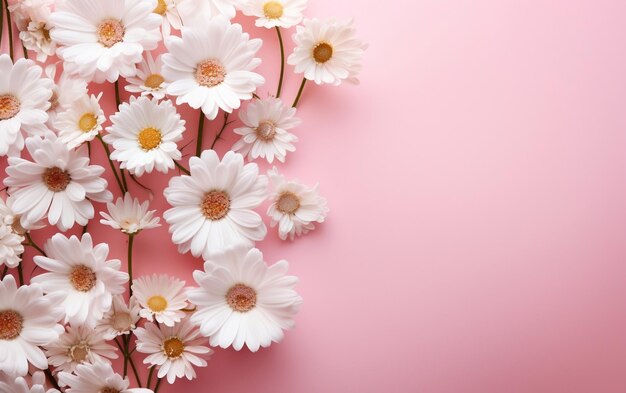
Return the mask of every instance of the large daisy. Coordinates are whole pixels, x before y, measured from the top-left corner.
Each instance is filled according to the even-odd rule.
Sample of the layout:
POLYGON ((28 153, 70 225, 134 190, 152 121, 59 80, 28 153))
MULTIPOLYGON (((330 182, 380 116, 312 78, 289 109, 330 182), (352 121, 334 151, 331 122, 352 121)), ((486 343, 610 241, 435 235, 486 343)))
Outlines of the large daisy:
POLYGON ((302 26, 297 26, 297 33, 293 36, 296 46, 293 53, 288 57, 288 63, 295 66, 295 73, 304 73, 305 78, 319 84, 326 84, 339 85, 344 80, 355 83, 359 82, 356 76, 361 71, 361 59, 367 45, 355 37, 356 31, 352 21, 346 22, 338 22, 333 19, 324 21, 306 18, 302 26))
POLYGON ((65 393, 153 393, 153 390, 142 388, 129 388, 130 383, 128 377, 124 378, 115 372, 110 364, 103 362, 97 362, 93 364, 82 364, 77 366, 75 373, 61 372, 58 374, 60 386, 65 386, 65 393))
POLYGON ((119 270, 121 265, 119 259, 107 260, 109 247, 105 242, 94 246, 90 233, 83 234, 81 239, 75 236, 68 238, 58 232, 44 245, 47 256, 37 256, 33 259, 38 266, 49 272, 31 278, 32 283, 40 283, 46 293, 58 296, 63 299, 62 305, 65 311, 65 322, 69 322, 75 325, 86 325, 92 328, 112 306, 112 295, 124 293, 124 284, 128 282, 128 274, 119 270))
POLYGON ((226 348, 232 345, 234 349, 239 350, 245 345, 254 352, 261 347, 268 347, 273 342, 280 342, 284 335, 283 330, 294 327, 294 317, 303 301, 294 289, 298 279, 293 276, 287 276, 288 262, 282 260, 268 267, 264 261, 262 253, 257 249, 249 249, 245 247, 236 247, 216 254, 204 264, 204 271, 194 271, 194 279, 200 287, 189 291, 189 300, 197 306, 197 310, 191 317, 191 321, 200 326, 201 334, 210 337, 210 345, 226 348))
POLYGON ((25 379, 27 378, 21 376, 16 378, 0 372, 0 393, 61 393, 55 389, 50 389, 46 390, 46 382, 44 373, 40 371, 37 371, 33 373, 31 378, 30 376, 30 383, 25 379))
POLYGON ((287 131, 301 123, 300 119, 295 117, 296 109, 285 105, 280 99, 269 97, 262 100, 253 100, 244 111, 240 111, 239 116, 245 127, 237 128, 233 131, 243 137, 233 145, 232 150, 247 156, 249 160, 264 158, 271 164, 276 157, 281 163, 285 161, 286 153, 295 151, 293 143, 298 141, 297 137, 287 131))
POLYGON ((71 150, 52 133, 48 132, 44 138, 31 137, 26 140, 26 147, 33 161, 18 157, 10 157, 8 161, 9 165, 6 169, 7 176, 4 180, 4 184, 9 187, 9 192, 14 199, 13 208, 15 213, 22 215, 22 222, 34 223, 47 217, 50 224, 55 225, 62 231, 66 231, 76 223, 84 225, 95 215, 92 201, 103 202, 111 201, 112 195, 106 188, 108 182, 99 176, 105 171, 103 167, 90 164, 86 145, 76 150, 71 150))
POLYGON ((86 326, 68 326, 65 332, 61 335, 57 341, 45 346, 49 364, 55 367, 56 372, 63 371, 74 372, 79 364, 88 363, 94 363, 99 361, 111 363, 108 359, 118 359, 115 347, 106 343, 101 332, 86 326))
POLYGON ((103 139, 113 146, 114 150, 111 155, 111 159, 119 161, 121 168, 128 169, 130 173, 140 176, 145 172, 150 173, 155 169, 160 172, 166 173, 175 167, 174 160, 180 160, 182 156, 175 143, 182 139, 182 135, 185 130, 185 121, 180 117, 171 101, 167 100, 159 102, 156 98, 151 99, 147 97, 131 97, 130 102, 121 104, 119 112, 109 118, 113 124, 107 128, 108 133, 103 139))
POLYGON ((158 378, 166 377, 170 384, 174 383, 175 379, 185 377, 190 380, 196 377, 194 367, 204 367, 208 364, 204 358, 209 356, 212 352, 210 348, 201 345, 207 340, 199 336, 198 329, 188 322, 187 318, 172 327, 164 326, 158 326, 153 323, 147 323, 144 328, 139 328, 134 332, 137 338, 137 352, 149 354, 144 360, 144 364, 158 366, 158 378))
POLYGON ((172 235, 172 241, 179 246, 179 252, 184 253, 190 251, 194 256, 208 258, 211 253, 235 244, 242 243, 249 246, 265 237, 267 230, 259 214, 254 211, 266 198, 267 178, 259 173, 258 165, 252 163, 244 165, 243 157, 239 154, 228 151, 221 162, 214 150, 205 150, 200 157, 192 157, 189 161, 191 176, 184 175, 172 178, 164 192, 167 202, 174 207, 164 212, 164 218, 170 226, 169 231, 172 235))
POLYGON ((257 17, 255 23, 257 27, 271 28, 275 27, 290 28, 300 23, 303 18, 303 12, 307 4, 307 0, 249 0, 243 5, 242 10, 245 15, 257 17))
POLYGON ((194 109, 200 108, 209 119, 215 119, 220 108, 229 113, 240 107, 241 100, 249 100, 256 88, 264 83, 264 77, 252 71, 260 64, 261 60, 255 56, 262 43, 259 39, 249 39, 249 35, 243 32, 240 24, 232 24, 225 18, 220 16, 203 23, 194 25, 190 28, 182 28, 182 38, 173 35, 164 42, 169 52, 163 55, 163 76, 171 82, 167 89, 168 95, 177 96, 177 104, 187 103, 194 109))
POLYGON ((104 212, 99 212, 103 218, 100 223, 122 231, 127 234, 135 234, 145 229, 155 228, 160 226, 160 217, 153 217, 157 210, 148 210, 149 206, 149 201, 145 201, 141 204, 138 199, 132 197, 130 193, 126 193, 123 198, 121 197, 116 200, 115 204, 111 203, 107 203, 108 214, 104 212))
POLYGON ((139 93, 143 96, 151 96, 158 99, 163 99, 166 94, 166 89, 169 84, 165 80, 161 73, 162 64, 161 55, 154 59, 151 53, 148 52, 138 67, 136 76, 128 78, 128 83, 125 87, 125 90, 132 93, 139 93))
POLYGON ((160 275, 154 274, 150 276, 141 277, 135 280, 132 285, 133 295, 141 307, 138 315, 150 321, 156 320, 157 322, 162 323, 168 326, 173 326, 186 316, 184 310, 187 305, 185 282, 164 274, 160 275))
POLYGON ((67 71, 84 79, 101 83, 105 81, 114 82, 120 75, 124 77, 134 76, 136 72, 136 63, 140 63, 144 50, 154 50, 161 37, 160 31, 161 17, 153 12, 157 4, 156 0, 137 1, 133 0, 66 0, 58 4, 56 10, 50 18, 54 26, 51 32, 51 36, 59 46, 57 53, 64 61, 64 67, 67 71))
POLYGON ((16 155, 24 148, 24 137, 23 132, 29 135, 42 135, 47 129, 45 124, 48 119, 47 109, 51 106, 49 100, 52 95, 53 80, 42 78, 42 69, 30 60, 20 59, 13 63, 9 55, 3 53, 0 57, 0 156, 11 155, 16 155))
POLYGON ((29 363, 39 369, 45 369, 49 366, 47 360, 40 346, 56 341, 64 328, 57 322, 63 318, 63 309, 58 306, 58 300, 50 295, 44 296, 42 289, 39 285, 23 285, 18 288, 13 275, 7 275, 0 282, 0 355, 0 370, 12 375, 25 376, 29 369, 29 363))
POLYGON ((62 142, 67 144, 70 149, 80 146, 85 142, 93 140, 103 129, 102 125, 106 120, 104 112, 101 108, 99 103, 102 93, 97 96, 93 95, 85 95, 81 97, 72 104, 68 106, 57 116, 53 127, 58 131, 58 137, 62 142))
POLYGON ((128 306, 126 303, 122 295, 115 295, 113 298, 112 306, 111 308, 98 323, 98 330, 102 331, 103 337, 107 340, 113 340, 116 336, 130 334, 131 331, 135 329, 140 318, 139 314, 140 308, 135 298, 131 297, 128 306))

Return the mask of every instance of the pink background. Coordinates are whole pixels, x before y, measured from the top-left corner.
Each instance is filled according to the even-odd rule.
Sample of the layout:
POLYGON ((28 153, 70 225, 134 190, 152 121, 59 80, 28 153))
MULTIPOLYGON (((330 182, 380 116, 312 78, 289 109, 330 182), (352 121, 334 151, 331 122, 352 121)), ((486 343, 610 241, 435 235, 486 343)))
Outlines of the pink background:
MULTIPOLYGON (((306 123, 296 131, 301 140, 281 171, 308 184, 319 182, 332 210, 327 222, 312 234, 293 243, 279 241, 274 231, 259 246, 270 263, 285 257, 301 280, 298 289, 305 300, 294 329, 282 343, 254 354, 219 349, 195 381, 162 388, 161 392, 235 392, 300 393, 327 392, 513 393, 520 392, 616 393, 626 391, 626 153, 626 54, 624 50, 626 2, 615 0, 542 1, 530 0, 429 0, 393 2, 310 0, 308 16, 355 18, 361 37, 369 43, 360 86, 322 87, 308 85, 298 114, 306 123)), ((136 241, 136 276, 154 271, 172 273, 191 282, 191 272, 201 266, 201 261, 177 253, 164 227, 141 234, 136 241)), ((274 33, 253 27, 249 20, 241 18, 252 35, 265 38, 262 72, 269 80, 261 95, 274 90, 277 71, 277 46, 274 33)), ((99 225, 93 229, 95 240, 112 242, 112 256, 125 260, 125 237, 99 225)), ((162 212, 166 206, 161 191, 167 180, 162 174, 141 178, 157 191, 153 203, 162 212)), ((185 140, 194 140, 197 114, 186 111, 189 129, 185 140)), ((293 97, 300 79, 288 73, 287 98, 293 97)), ((230 147, 234 138, 217 143, 220 154, 230 147)), ((210 143, 218 122, 207 127, 206 141, 210 143)), ((143 199, 148 195, 133 184, 130 188, 143 199)), ((112 89, 105 85, 105 95, 111 103, 112 89)), ((34 234, 43 243, 45 233, 34 234)))

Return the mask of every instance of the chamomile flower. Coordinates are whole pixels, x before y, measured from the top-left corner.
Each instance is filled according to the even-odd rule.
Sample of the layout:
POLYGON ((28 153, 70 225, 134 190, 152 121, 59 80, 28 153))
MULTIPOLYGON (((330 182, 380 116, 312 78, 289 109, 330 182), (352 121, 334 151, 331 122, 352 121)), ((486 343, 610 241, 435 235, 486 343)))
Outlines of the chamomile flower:
POLYGON ((54 126, 58 133, 59 140, 67 144, 70 149, 76 148, 86 142, 93 140, 103 129, 102 125, 106 120, 104 112, 101 108, 99 103, 102 93, 97 96, 91 95, 85 95, 81 97, 71 105, 67 106, 57 117, 54 126))
POLYGON ((347 23, 335 21, 334 19, 323 21, 316 19, 305 19, 303 25, 297 27, 297 31, 293 38, 296 45, 294 52, 288 57, 288 63, 295 66, 295 73, 304 73, 305 78, 318 84, 325 84, 340 85, 344 80, 354 83, 358 83, 356 76, 361 70, 361 58, 367 46, 355 37, 356 31, 351 20, 347 23))
POLYGON ((154 9, 153 12, 161 16, 163 20, 161 29, 164 37, 170 36, 171 32, 171 28, 178 30, 180 30, 182 26, 182 22, 181 17, 178 11, 177 2, 174 0, 158 0, 157 5, 154 9))
POLYGON ((108 214, 104 212, 99 212, 103 218, 100 223, 122 231, 127 234, 135 234, 145 229, 149 229, 159 227, 160 217, 154 217, 156 210, 148 210, 149 206, 149 201, 145 201, 141 204, 138 199, 132 197, 130 193, 126 193, 123 198, 121 197, 116 200, 115 204, 111 203, 107 203, 108 214))
POLYGON ((54 56, 56 49, 56 43, 50 38, 50 31, 53 26, 49 19, 54 5, 54 0, 22 0, 15 3, 9 7, 19 31, 19 36, 25 48, 34 51, 38 62, 45 62, 49 56, 54 56))
POLYGON ((190 158, 190 174, 171 178, 168 186, 163 192, 169 204, 173 207, 165 212, 163 217, 170 226, 169 231, 172 235, 172 241, 179 246, 179 252, 184 253, 190 251, 194 256, 208 258, 212 252, 240 243, 250 246, 265 237, 267 230, 259 214, 254 211, 266 198, 267 178, 259 173, 258 166, 254 163, 244 165, 243 156, 229 150, 221 161, 213 150, 205 150, 200 157, 190 158))
POLYGON ((128 85, 124 86, 128 92, 135 93, 139 93, 143 96, 151 96, 159 100, 164 98, 166 94, 166 89, 169 84, 161 74, 162 62, 160 54, 155 61, 149 51, 137 68, 137 75, 133 77, 128 78, 128 85))
POLYGON ((129 388, 130 383, 128 377, 124 378, 115 372, 110 364, 105 362, 97 362, 93 364, 82 364, 77 366, 75 373, 61 372, 58 375, 60 386, 65 386, 65 393, 153 393, 153 390, 142 388, 129 388))
POLYGON ((242 10, 245 15, 257 17, 255 24, 258 27, 272 28, 276 27, 289 28, 299 24, 303 18, 303 12, 307 4, 307 0, 249 0, 243 5, 242 10))
POLYGON ((101 83, 105 81, 116 82, 119 76, 128 77, 134 76, 136 72, 136 63, 140 63, 143 52, 155 49, 161 38, 159 28, 162 22, 161 17, 153 12, 157 4, 155 0, 138 1, 134 0, 109 0, 105 1, 85 0, 67 0, 59 3, 50 18, 54 26, 51 32, 51 37, 60 46, 56 53, 64 60, 64 68, 71 74, 86 80, 101 83))
POLYGON ((108 133, 103 139, 113 146, 114 150, 111 155, 111 159, 119 161, 121 168, 128 169, 130 173, 139 176, 145 173, 150 173, 155 169, 160 172, 166 173, 175 167, 174 160, 180 160, 182 155, 175 143, 182 139, 182 135, 185 130, 185 121, 180 117, 171 101, 159 101, 155 98, 141 97, 137 98, 131 97, 130 102, 121 104, 118 113, 110 117, 112 125, 107 128, 108 133))
POLYGON ((255 100, 250 103, 245 111, 239 111, 239 117, 246 127, 241 127, 234 130, 236 134, 242 135, 242 138, 233 145, 232 150, 247 156, 249 160, 264 158, 271 164, 276 157, 281 163, 285 161, 286 153, 295 151, 293 143, 298 141, 298 137, 286 131, 299 125, 301 121, 295 117, 296 109, 286 105, 279 99, 270 97, 262 100, 255 100))
MULTIPOLYGON (((50 106, 47 112, 49 117, 48 124, 52 129, 56 119, 57 115, 65 110, 83 97, 88 95, 87 82, 84 80, 72 77, 67 72, 62 72, 52 89, 52 95, 50 99, 50 106)), ((56 80, 57 64, 50 64, 45 69, 45 73, 48 78, 52 80, 56 80)))
POLYGON ((102 332, 104 339, 111 340, 120 335, 130 334, 131 331, 135 329, 140 318, 139 313, 140 309, 139 305, 134 297, 131 297, 128 306, 121 295, 115 295, 113 298, 112 306, 111 308, 98 323, 98 330, 102 332))
POLYGON ((267 214, 272 218, 271 227, 278 225, 279 232, 279 236, 283 241, 289 237, 292 241, 296 235, 300 236, 307 233, 315 228, 315 223, 323 223, 329 211, 327 204, 326 199, 319 195, 319 184, 311 188, 296 181, 287 181, 275 168, 268 172, 269 177, 273 190, 273 194, 270 198, 271 204, 268 209, 267 214))
POLYGON ((3 263, 6 267, 13 268, 18 266, 21 261, 21 255, 24 251, 24 247, 22 243, 25 239, 25 237, 14 232, 11 226, 1 223, 0 226, 0 267, 3 263))
POLYGON ((33 372, 30 378, 30 384, 26 378, 21 376, 16 378, 0 372, 0 393, 61 393, 55 389, 50 389, 46 390, 46 382, 44 373, 40 371, 33 372))
POLYGON ((189 300, 197 306, 197 310, 191 317, 192 323, 199 325, 201 334, 210 337, 210 345, 225 348, 231 346, 236 350, 240 350, 244 344, 254 353, 261 347, 269 347, 271 343, 281 341, 284 335, 283 330, 293 328, 294 318, 303 300, 294 289, 298 279, 293 276, 287 276, 288 262, 282 260, 268 267, 264 261, 262 253, 257 249, 249 249, 241 246, 228 249, 222 253, 217 253, 204 264, 204 271, 194 271, 194 278, 199 287, 189 291, 189 300))
POLYGON ((135 332, 137 339, 137 352, 149 354, 144 361, 144 364, 157 366, 158 370, 157 376, 161 378, 166 377, 170 384, 174 383, 175 379, 185 377, 190 380, 196 377, 194 367, 204 367, 208 365, 205 359, 213 352, 210 348, 201 345, 207 340, 200 337, 197 329, 185 319, 172 327, 164 326, 158 326, 153 323, 148 323, 142 328, 138 328, 135 332))
POLYGON ((241 25, 231 23, 225 18, 220 16, 203 23, 182 30, 182 37, 171 36, 164 42, 169 52, 163 55, 163 76, 171 82, 167 89, 168 94, 177 97, 176 104, 188 104, 195 109, 201 108, 205 115, 211 120, 215 119, 220 108, 229 113, 240 107, 241 101, 250 99, 256 88, 264 83, 264 77, 252 71, 262 62, 255 56, 262 43, 259 39, 249 39, 249 35, 243 32, 241 25))
POLYGON ((124 284, 128 282, 128 274, 119 270, 122 263, 117 259, 107 260, 109 247, 105 242, 94 246, 90 233, 83 234, 81 239, 75 236, 68 238, 58 232, 44 246, 47 256, 36 256, 33 262, 48 272, 31 278, 31 282, 40 284, 46 294, 54 294, 63 299, 62 304, 65 311, 65 322, 69 322, 75 325, 86 325, 92 328, 112 306, 112 296, 124 293, 124 284))
POLYGON ((63 371, 70 372, 74 372, 79 364, 88 363, 94 363, 98 361, 111 363, 108 359, 118 359, 115 347, 105 342, 101 332, 85 326, 68 326, 65 332, 60 336, 58 340, 46 346, 46 354, 50 365, 55 367, 56 372, 63 371))
POLYGON ((173 326, 186 316, 183 310, 187 305, 185 282, 163 274, 159 275, 154 274, 150 276, 141 277, 135 280, 132 285, 133 294, 141 308, 139 312, 140 316, 150 321, 155 320, 168 326, 173 326))

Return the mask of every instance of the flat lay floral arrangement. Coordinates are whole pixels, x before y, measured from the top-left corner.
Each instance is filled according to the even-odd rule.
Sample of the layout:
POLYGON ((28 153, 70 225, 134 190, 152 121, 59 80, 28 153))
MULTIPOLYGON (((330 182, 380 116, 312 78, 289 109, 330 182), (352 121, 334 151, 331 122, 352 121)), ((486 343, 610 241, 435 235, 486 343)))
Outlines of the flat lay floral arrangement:
POLYGON ((303 301, 296 291, 297 278, 290 275, 287 261, 267 262, 254 244, 267 236, 266 221, 283 241, 294 241, 324 221, 329 210, 318 188, 284 177, 278 167, 261 174, 258 162, 281 165, 296 151, 298 125, 297 109, 308 81, 320 86, 356 82, 364 49, 351 21, 305 19, 306 0, 2 0, 0 42, 4 50, 0 57, 0 154, 6 168, 0 214, 0 393, 47 392, 90 393, 158 392, 181 378, 194 379, 216 347, 255 351, 282 340, 303 301), (164 273, 133 277, 133 243, 158 226, 165 225, 180 254, 191 253, 198 261, 191 285, 164 273), (127 237, 127 261, 110 258, 108 244, 95 242, 89 230, 100 224, 127 237), (257 55, 262 44, 275 45, 280 61, 277 86, 270 86, 256 70, 262 61, 257 55), (141 177, 152 172, 168 177, 168 187, 148 191, 163 195, 170 207, 163 212, 150 209, 141 177), (238 15, 253 18, 257 27, 275 30, 276 40, 268 43, 252 37, 231 20, 238 15), (281 93, 287 70, 303 79, 297 94, 287 101, 281 93), (234 133, 239 138, 221 158, 213 149, 224 133, 234 133), (219 122, 219 131, 212 140, 205 137, 205 122, 219 122), (103 102, 115 100, 115 113, 105 113, 103 102), (285 54, 287 32, 293 40, 294 52, 285 54), (195 109, 193 119, 183 119, 181 108, 195 109), (36 255, 29 262, 22 258, 28 248, 36 255), (266 212, 257 211, 263 202, 270 201, 266 212), (114 95, 102 91, 114 83, 114 95), (103 151, 105 159, 97 160, 96 149, 103 151))

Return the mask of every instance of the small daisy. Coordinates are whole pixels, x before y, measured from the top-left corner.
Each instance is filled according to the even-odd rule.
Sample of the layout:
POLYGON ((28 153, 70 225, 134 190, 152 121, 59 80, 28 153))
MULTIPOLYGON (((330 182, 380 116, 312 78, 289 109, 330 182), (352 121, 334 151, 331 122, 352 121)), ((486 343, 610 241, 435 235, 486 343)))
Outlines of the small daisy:
POLYGON ((68 326, 65 332, 61 335, 57 341, 46 346, 46 354, 48 358, 48 363, 56 368, 55 372, 63 371, 74 372, 79 364, 88 363, 92 364, 98 361, 111 363, 108 359, 118 359, 115 347, 105 342, 102 334, 98 331, 86 326, 77 326, 79 327, 68 326))
POLYGON ((25 48, 34 51, 38 62, 45 62, 49 56, 54 56, 56 49, 56 43, 50 38, 50 32, 52 25, 49 19, 54 5, 54 0, 22 0, 15 3, 9 7, 19 31, 19 36, 25 48))
POLYGON ((53 80, 42 78, 42 69, 30 60, 20 59, 13 63, 9 55, 3 53, 0 57, 0 156, 11 155, 16 155, 24 148, 24 137, 23 132, 29 135, 41 135, 47 130, 45 124, 48 119, 47 111, 50 106, 49 100, 52 95, 53 80))
POLYGON ((124 293, 124 285, 128 280, 128 274, 119 270, 121 265, 119 260, 107 260, 109 246, 105 243, 101 243, 94 246, 90 233, 83 234, 81 239, 75 236, 68 238, 58 232, 44 246, 47 256, 35 256, 34 261, 37 265, 50 272, 32 278, 31 282, 41 284, 45 292, 49 294, 53 293, 63 299, 62 304, 65 310, 65 322, 69 322, 75 325, 86 325, 92 328, 112 306, 112 295, 124 293))
POLYGON ((199 325, 202 335, 210 337, 210 345, 226 348, 232 345, 235 350, 240 350, 244 344, 254 353, 261 347, 269 347, 271 343, 281 341, 284 335, 283 330, 294 327, 294 317, 303 301, 294 289, 298 279, 293 276, 287 276, 288 262, 282 260, 268 267, 261 252, 256 248, 235 247, 218 254, 204 264, 204 271, 195 271, 193 275, 199 287, 189 291, 189 300, 197 306, 197 310, 191 317, 192 323, 199 325))
POLYGON ((250 0, 245 5, 242 10, 245 15, 257 17, 255 24, 258 27, 272 28, 276 27, 289 28, 299 24, 303 18, 303 12, 307 4, 307 0, 250 0))
POLYGON ((137 323, 140 318, 139 314, 140 308, 134 297, 131 297, 128 306, 121 295, 113 295, 113 301, 111 309, 104 315, 103 319, 99 321, 98 328, 102 332, 104 339, 111 340, 120 335, 124 335, 128 334, 137 327, 137 323))
POLYGON ((95 215, 92 201, 103 202, 111 201, 112 195, 106 188, 108 182, 99 176, 105 171, 103 167, 96 165, 90 165, 87 149, 83 146, 76 150, 71 150, 52 133, 47 132, 45 138, 31 137, 26 140, 26 147, 33 161, 11 156, 8 161, 9 165, 6 169, 7 176, 4 180, 4 184, 9 187, 9 193, 14 198, 13 207, 14 212, 22 216, 22 222, 35 223, 46 217, 51 225, 56 225, 62 231, 66 231, 76 223, 84 225, 95 215))
POLYGON ((104 212, 99 212, 103 218, 100 223, 122 231, 127 234, 135 234, 145 229, 160 227, 160 217, 154 217, 156 210, 152 210, 148 211, 149 205, 149 201, 145 201, 141 204, 138 199, 132 197, 130 193, 126 193, 123 198, 121 197, 116 200, 115 204, 111 203, 107 203, 108 214, 104 212))
POLYGON ((157 5, 154 9, 153 12, 161 16, 162 18, 162 25, 161 29, 164 37, 170 36, 172 27, 177 30, 180 30, 182 27, 182 22, 181 17, 178 11, 176 1, 174 0, 158 0, 157 5))
POLYGON ((295 66, 295 73, 304 73, 305 78, 313 81, 317 84, 326 84, 339 85, 345 80, 354 83, 358 83, 356 76, 361 71, 361 59, 367 45, 355 37, 356 30, 352 21, 345 23, 338 22, 333 19, 326 21, 315 19, 305 20, 303 25, 297 27, 297 33, 292 37, 296 45, 293 53, 288 57, 288 63, 295 66))
POLYGON ((150 173, 155 169, 160 172, 166 173, 175 167, 174 160, 180 160, 182 155, 175 143, 182 139, 182 135, 185 130, 185 121, 180 117, 171 101, 167 100, 159 102, 156 98, 151 99, 147 97, 131 97, 130 102, 120 105, 120 111, 110 117, 112 125, 107 127, 108 135, 104 136, 104 140, 113 146, 114 150, 111 155, 111 159, 119 161, 121 168, 128 169, 130 173, 139 176, 145 173, 150 173))
POLYGON ((132 285, 133 295, 141 307, 139 314, 142 317, 150 321, 156 320, 158 322, 170 326, 181 321, 185 316, 183 309, 187 308, 185 282, 163 274, 159 275, 154 274, 150 276, 141 277, 135 280, 132 285))
POLYGON ((30 383, 23 377, 10 377, 0 371, 0 393, 61 393, 55 389, 50 389, 46 390, 46 382, 44 373, 40 371, 33 372, 30 378, 30 383))
POLYGON ((261 60, 255 56, 262 43, 259 39, 249 39, 249 35, 243 32, 241 25, 230 23, 225 17, 217 17, 205 22, 182 30, 182 38, 173 35, 164 42, 169 52, 163 55, 163 76, 171 82, 167 90, 168 94, 177 97, 176 104, 188 103, 194 109, 202 108, 205 115, 211 120, 215 119, 220 108, 229 113, 240 107, 241 100, 250 100, 255 89, 264 83, 264 77, 252 71, 260 64, 261 60))
POLYGON ((0 226, 0 265, 3 264, 7 267, 14 268, 18 266, 21 261, 21 255, 24 251, 24 247, 22 243, 25 239, 24 237, 14 232, 11 227, 2 223, 0 226))
POLYGON ((115 372, 110 364, 103 362, 97 362, 94 364, 82 364, 77 366, 74 374, 66 372, 61 372, 58 374, 59 380, 59 384, 66 387, 65 393, 153 393, 153 390, 142 388, 129 388, 130 383, 128 378, 124 378, 115 372))
POLYGON ((179 252, 184 253, 190 251, 196 257, 203 256, 206 260, 212 252, 240 243, 250 246, 256 241, 260 241, 266 236, 267 230, 259 214, 252 210, 265 201, 268 179, 260 174, 256 163, 244 164, 242 155, 228 151, 221 162, 214 150, 205 150, 200 157, 192 157, 189 161, 191 176, 184 175, 171 178, 168 186, 163 192, 169 204, 174 206, 165 212, 163 217, 170 226, 169 231, 172 235, 172 241, 179 246, 179 252))
POLYGON ((176 4, 184 26, 192 26, 205 23, 212 18, 220 15, 230 20, 230 19, 234 18, 242 0, 205 0, 201 1, 193 0, 181 0, 176 4))
POLYGON ((64 329, 58 322, 63 318, 63 309, 58 306, 58 299, 51 296, 44 296, 42 289, 39 285, 23 285, 18 288, 13 275, 7 275, 0 282, 0 355, 0 369, 10 375, 25 376, 29 370, 29 363, 39 369, 48 369, 48 362, 40 346, 56 341, 64 329))
MULTIPOLYGON (((57 115, 65 110, 83 97, 88 95, 87 82, 81 79, 73 78, 67 73, 63 71, 52 89, 52 95, 50 99, 50 106, 47 112, 49 116, 48 124, 52 129, 56 119, 57 115)), ((48 78, 52 80, 55 80, 57 64, 50 64, 45 69, 45 73, 48 78)))
POLYGON ((144 360, 143 364, 154 365, 158 367, 158 378, 167 376, 167 380, 170 384, 174 383, 175 379, 185 377, 189 380, 195 379, 196 374, 193 366, 200 367, 206 367, 208 362, 204 359, 214 352, 209 348, 201 345, 205 340, 199 334, 197 329, 185 319, 173 327, 163 326, 158 326, 153 323, 147 323, 144 328, 138 328, 135 332, 137 339, 137 352, 150 354, 144 360))
POLYGON ((51 37, 59 46, 57 53, 64 61, 64 68, 70 73, 83 79, 100 83, 105 81, 114 82, 118 80, 119 76, 128 77, 134 76, 136 72, 136 63, 140 63, 143 52, 155 49, 161 38, 159 28, 162 21, 160 16, 152 12, 156 6, 156 1, 114 0, 101 1, 67 0, 57 5, 56 10, 50 18, 55 27, 51 30, 51 37))
POLYGON ((91 95, 85 95, 67 107, 57 116, 53 127, 58 131, 59 140, 67 144, 70 149, 76 148, 86 142, 93 140, 103 129, 102 125, 106 120, 104 112, 101 108, 99 103, 102 93, 97 96, 91 95))
POLYGON ((292 241, 296 235, 300 236, 307 233, 315 228, 314 223, 323 223, 329 211, 327 204, 326 199, 319 195, 319 185, 316 184, 312 189, 295 181, 286 181, 284 177, 275 168, 268 173, 274 192, 270 199, 272 203, 269 207, 267 213, 272 218, 271 227, 278 225, 279 232, 279 236, 283 241, 289 237, 292 241))
POLYGON ((151 96, 159 100, 164 98, 166 94, 166 89, 169 84, 161 74, 162 62, 160 54, 155 61, 150 53, 147 54, 138 67, 136 76, 128 78, 128 84, 124 87, 128 92, 135 93, 139 93, 143 96, 151 96))
POLYGON ((45 227, 45 224, 41 221, 29 224, 22 220, 22 216, 16 213, 13 208, 13 204, 15 199, 14 197, 8 197, 6 202, 0 197, 0 225, 4 224, 10 227, 14 233, 20 236, 24 236, 29 231, 45 227))
POLYGON ((246 110, 239 112, 239 117, 245 126, 234 130, 236 134, 242 135, 242 138, 233 145, 232 150, 247 156, 250 161, 261 157, 272 163, 275 157, 281 162, 285 161, 286 153, 295 151, 293 143, 298 141, 297 137, 287 131, 301 123, 300 119, 295 117, 296 109, 286 105, 279 99, 271 97, 261 100, 255 100, 249 104, 246 110))

